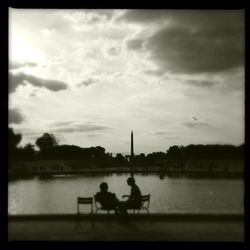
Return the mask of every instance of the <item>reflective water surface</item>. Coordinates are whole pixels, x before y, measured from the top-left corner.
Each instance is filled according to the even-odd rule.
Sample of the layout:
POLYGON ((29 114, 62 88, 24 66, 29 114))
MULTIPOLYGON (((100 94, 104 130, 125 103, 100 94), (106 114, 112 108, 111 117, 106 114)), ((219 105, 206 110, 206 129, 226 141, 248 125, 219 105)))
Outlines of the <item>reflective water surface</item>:
MULTIPOLYGON (((149 175, 135 174, 136 181, 143 194, 151 194, 150 213, 244 213, 244 182, 240 179, 204 179, 182 178, 172 178, 166 177, 162 179, 154 173, 149 175)), ((109 186, 109 191, 114 192, 120 200, 123 194, 129 194, 131 188, 127 185, 126 180, 130 174, 124 174, 98 175, 94 175, 76 176, 55 176, 48 178, 40 178, 36 177, 31 179, 10 181, 8 194, 9 214, 71 214, 76 213, 76 200, 78 196, 83 197, 93 196, 99 189, 100 182, 107 182, 109 186)), ((90 208, 86 206, 82 206, 82 212, 89 212, 90 208)))

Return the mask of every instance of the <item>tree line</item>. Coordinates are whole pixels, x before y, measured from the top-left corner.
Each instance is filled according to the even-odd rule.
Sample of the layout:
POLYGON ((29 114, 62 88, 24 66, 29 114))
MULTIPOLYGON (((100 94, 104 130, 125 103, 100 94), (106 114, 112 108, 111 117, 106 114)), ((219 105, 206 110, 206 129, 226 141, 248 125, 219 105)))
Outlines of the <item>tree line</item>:
POLYGON ((244 159, 244 144, 239 146, 227 145, 197 145, 179 146, 175 145, 170 147, 166 152, 154 152, 146 155, 142 153, 134 156, 132 159, 128 156, 123 156, 122 154, 118 154, 114 157, 109 153, 105 152, 105 148, 100 146, 85 148, 73 145, 59 145, 59 140, 54 134, 46 133, 37 138, 34 145, 29 143, 22 147, 19 145, 22 139, 22 135, 15 133, 13 129, 9 128, 8 134, 9 148, 9 160, 12 161, 49 160, 75 160, 79 159, 90 160, 97 160, 102 163, 103 166, 126 166, 132 163, 136 165, 145 166, 159 165, 168 160, 179 161, 183 161, 195 159, 227 159, 229 160, 244 159), (39 149, 39 151, 35 151, 35 144, 39 149))

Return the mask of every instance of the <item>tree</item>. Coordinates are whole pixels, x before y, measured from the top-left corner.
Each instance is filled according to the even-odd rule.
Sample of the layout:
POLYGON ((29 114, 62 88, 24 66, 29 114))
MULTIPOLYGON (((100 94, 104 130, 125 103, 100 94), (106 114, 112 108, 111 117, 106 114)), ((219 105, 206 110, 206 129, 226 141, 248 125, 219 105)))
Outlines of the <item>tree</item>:
POLYGON ((8 139, 9 149, 12 150, 17 149, 18 144, 21 142, 22 136, 21 134, 15 134, 12 128, 8 128, 8 139))
POLYGON ((168 159, 175 160, 183 160, 184 156, 184 152, 182 151, 184 151, 183 147, 181 147, 174 145, 175 146, 171 146, 167 152, 167 155, 168 159))
POLYGON ((35 158, 35 152, 34 145, 33 145, 29 143, 27 144, 22 148, 20 152, 21 154, 21 158, 24 160, 31 160, 35 158))
POLYGON ((20 151, 17 146, 21 142, 22 136, 21 134, 15 134, 12 128, 8 128, 8 149, 9 159, 10 161, 14 161, 18 159, 19 157, 19 151, 20 151))
POLYGON ((42 136, 37 139, 35 143, 39 147, 40 151, 43 151, 53 147, 58 146, 59 141, 55 136, 54 134, 44 133, 42 136))

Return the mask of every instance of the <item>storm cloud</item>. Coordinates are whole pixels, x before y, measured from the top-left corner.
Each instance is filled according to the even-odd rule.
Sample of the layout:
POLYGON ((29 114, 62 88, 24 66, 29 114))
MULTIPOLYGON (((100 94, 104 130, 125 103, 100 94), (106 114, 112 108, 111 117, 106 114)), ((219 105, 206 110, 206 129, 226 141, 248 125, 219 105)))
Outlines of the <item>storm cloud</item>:
MULTIPOLYGON (((201 11, 189 10, 191 11, 157 10, 132 10, 126 12, 119 20, 144 24, 155 24, 156 28, 154 34, 147 40, 146 47, 150 54, 150 59, 154 61, 161 71, 172 73, 190 74, 203 73, 211 73, 223 71, 244 65, 244 11, 211 11, 207 10, 201 11)), ((140 47, 134 41, 130 46, 134 49, 140 47)), ((141 37, 137 37, 139 42, 141 37)))
POLYGON ((143 46, 143 39, 131 39, 133 40, 129 40, 127 41, 127 45, 128 49, 137 50, 141 49, 143 46))
POLYGON ((98 125, 87 123, 85 124, 73 124, 69 126, 63 127, 61 127, 53 129, 53 132, 58 133, 70 133, 81 132, 85 133, 92 132, 101 131, 111 129, 111 128, 106 126, 98 125))
POLYGON ((192 128, 200 128, 202 127, 209 128, 213 127, 211 125, 205 122, 184 122, 182 123, 185 127, 192 128))
POLYGON ((151 55, 151 59, 155 61, 159 68, 171 73, 182 73, 186 74, 218 72, 230 69, 239 66, 243 66, 244 62, 244 51, 243 36, 237 34, 218 32, 218 30, 212 30, 208 32, 204 30, 193 31, 182 28, 167 28, 158 32, 149 39, 148 45, 151 55))
POLYGON ((166 15, 170 13, 170 11, 168 10, 154 10, 154 11, 147 9, 149 10, 129 10, 127 11, 116 20, 119 22, 125 22, 142 23, 146 23, 146 24, 157 21, 166 19, 166 15))
POLYGON ((10 70, 22 68, 27 66, 30 67, 36 67, 37 65, 37 63, 33 62, 10 62, 9 67, 10 70))
POLYGON ((85 86, 87 87, 88 86, 96 82, 97 80, 91 77, 89 77, 89 78, 85 80, 78 84, 78 87, 85 86))
POLYGON ((13 108, 9 109, 9 124, 18 124, 22 123, 25 119, 21 112, 18 108, 13 108))
POLYGON ((19 85, 24 85, 28 83, 36 87, 42 87, 47 89, 51 91, 58 91, 67 89, 67 84, 63 82, 55 80, 47 79, 45 79, 22 73, 15 74, 11 73, 9 75, 9 93, 14 93, 19 85))
POLYGON ((191 86, 197 87, 201 87, 208 88, 218 85, 219 83, 218 81, 202 80, 198 80, 192 79, 194 80, 185 80, 184 83, 191 86))

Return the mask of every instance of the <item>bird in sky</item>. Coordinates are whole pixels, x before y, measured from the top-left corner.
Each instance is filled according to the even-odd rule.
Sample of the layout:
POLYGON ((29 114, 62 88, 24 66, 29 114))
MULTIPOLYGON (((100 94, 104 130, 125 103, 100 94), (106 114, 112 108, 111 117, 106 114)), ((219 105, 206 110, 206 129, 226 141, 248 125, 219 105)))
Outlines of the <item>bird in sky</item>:
POLYGON ((198 119, 194 117, 192 117, 193 119, 197 121, 198 119))

